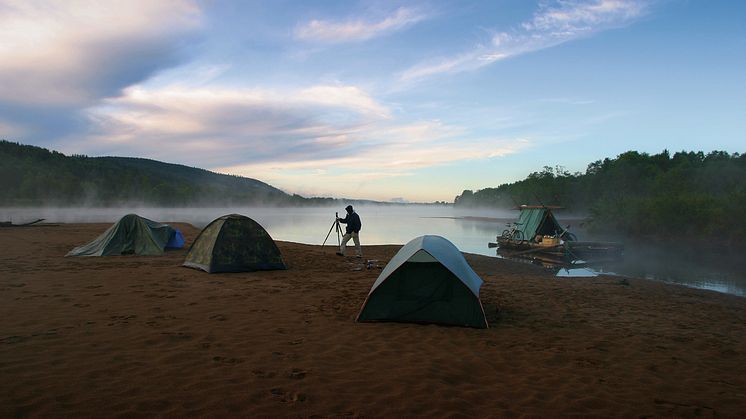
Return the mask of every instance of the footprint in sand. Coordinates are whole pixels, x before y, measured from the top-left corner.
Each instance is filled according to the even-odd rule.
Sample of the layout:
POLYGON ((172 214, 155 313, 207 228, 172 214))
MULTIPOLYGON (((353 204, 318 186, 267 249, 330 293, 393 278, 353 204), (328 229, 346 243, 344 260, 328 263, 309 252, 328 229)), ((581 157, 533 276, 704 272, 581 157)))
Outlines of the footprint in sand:
POLYGON ((183 332, 162 332, 161 334, 166 336, 171 341, 179 341, 188 340, 192 339, 192 336, 183 332))
POLYGON ((114 321, 107 326, 111 326, 121 324, 129 324, 129 321, 137 318, 137 315, 112 315, 114 316, 110 316, 110 320, 114 321))
POLYGON ((289 374, 289 378, 296 379, 303 379, 307 375, 307 371, 297 368, 293 368, 289 374))
POLYGON ((236 358, 231 358, 219 356, 216 356, 212 358, 214 362, 219 362, 225 364, 236 364, 241 363, 244 361, 242 359, 236 358))
POLYGON ((270 391, 271 394, 275 396, 283 396, 285 393, 283 389, 279 388, 272 388, 270 391))
POLYGON ((256 376, 260 378, 272 378, 276 376, 276 373, 269 371, 271 372, 266 372, 262 370, 256 369, 251 372, 256 376))
POLYGON ((306 402, 307 396, 303 393, 287 393, 281 388, 274 388, 270 390, 270 394, 275 397, 279 398, 283 402, 306 402))
POLYGON ((22 336, 10 336, 0 339, 0 341, 4 344, 13 344, 22 342, 26 340, 27 340, 27 338, 22 336))

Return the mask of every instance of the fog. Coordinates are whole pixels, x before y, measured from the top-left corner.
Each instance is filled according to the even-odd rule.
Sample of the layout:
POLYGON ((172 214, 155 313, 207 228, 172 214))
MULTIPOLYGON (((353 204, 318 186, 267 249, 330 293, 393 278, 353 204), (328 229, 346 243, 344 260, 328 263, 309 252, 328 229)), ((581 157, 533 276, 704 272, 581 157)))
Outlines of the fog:
MULTIPOLYGON (((88 223, 92 222, 113 223, 129 212, 160 222, 187 222, 200 229, 219 216, 235 213, 245 215, 260 223, 276 240, 290 241, 309 244, 321 244, 332 226, 336 212, 344 217, 346 203, 337 207, 274 207, 160 208, 137 206, 114 208, 0 208, 0 219, 20 223, 42 218, 51 223, 88 223)), ((425 234, 437 234, 448 238, 463 250, 472 253, 489 254, 494 256, 494 252, 487 248, 487 241, 494 241, 497 230, 501 231, 505 222, 512 221, 517 215, 516 211, 504 210, 500 211, 482 209, 468 210, 442 205, 414 205, 355 205, 355 209, 362 219, 361 241, 365 244, 403 244, 415 237, 425 234)), ((328 242, 337 242, 334 232, 328 242)))
MULTIPOLYGON (((0 208, 0 221, 27 222, 42 218, 51 223, 112 223, 128 213, 134 213, 159 222, 184 222, 202 228, 215 218, 234 213, 245 215, 257 221, 277 240, 319 245, 323 242, 333 224, 336 211, 343 217, 345 203, 330 207, 224 207, 158 208, 134 205, 118 208, 0 208)), ((448 239, 464 252, 496 257, 496 249, 487 247, 505 227, 505 223, 516 221, 518 210, 466 209, 443 205, 412 205, 354 205, 361 218, 363 226, 360 236, 363 245, 386 244, 404 244, 415 237, 426 234, 440 235, 448 239)), ((738 295, 746 296, 746 262, 738 258, 684 246, 656 246, 643 241, 634 242, 627 240, 625 244, 625 253, 623 261, 591 267, 593 271, 658 280, 738 295)), ((582 240, 612 240, 620 238, 592 235, 584 228, 582 215, 555 213, 562 226, 568 226, 582 240)), ((553 270, 561 277, 587 276, 587 271, 569 272, 553 270)), ((337 245, 337 235, 332 231, 326 245, 337 245)))

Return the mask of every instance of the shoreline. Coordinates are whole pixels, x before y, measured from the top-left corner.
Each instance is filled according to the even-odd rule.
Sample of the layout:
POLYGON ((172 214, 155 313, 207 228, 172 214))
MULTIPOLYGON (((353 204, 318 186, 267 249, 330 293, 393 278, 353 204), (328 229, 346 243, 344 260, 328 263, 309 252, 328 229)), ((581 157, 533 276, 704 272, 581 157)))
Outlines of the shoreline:
MULTIPOLYGON (((67 251, 98 236, 110 224, 63 224, 56 227, 0 228, 0 318, 0 413, 1 417, 76 416, 271 416, 275 417, 506 416, 552 417, 573 415, 614 417, 667 416, 685 417, 704 416, 738 417, 746 408, 746 298, 643 279, 602 275, 585 279, 558 279, 538 267, 469 253, 466 259, 484 281, 480 295, 491 327, 486 330, 400 323, 356 323, 354 319, 378 273, 401 246, 395 245, 364 246, 364 260, 335 257, 333 248, 277 241, 288 270, 213 275, 180 266, 186 250, 170 251, 159 257, 121 256, 115 257, 63 258, 67 251), (375 270, 362 267, 368 259, 377 260, 375 270)), ((185 224, 175 223, 190 244, 200 230, 185 224)))

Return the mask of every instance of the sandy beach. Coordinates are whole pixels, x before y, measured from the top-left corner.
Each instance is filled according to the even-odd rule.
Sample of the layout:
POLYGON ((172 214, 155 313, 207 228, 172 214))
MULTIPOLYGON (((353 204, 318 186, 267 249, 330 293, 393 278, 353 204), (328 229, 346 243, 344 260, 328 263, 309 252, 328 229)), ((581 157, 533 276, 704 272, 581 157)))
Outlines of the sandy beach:
MULTIPOLYGON (((400 246, 364 246, 365 259, 335 257, 334 248, 277 242, 289 270, 230 274, 209 274, 181 266, 186 250, 169 251, 162 257, 114 257, 64 258, 69 250, 98 236, 109 224, 66 224, 57 226, 0 228, 0 417, 560 417, 742 417, 746 412, 746 298, 638 279, 607 276, 567 279, 557 278, 542 268, 483 256, 467 255, 467 260, 485 282, 480 293, 491 328, 480 329, 392 323, 355 323, 355 318, 374 280, 400 246), (378 260, 373 270, 364 268, 366 259, 378 260)), ((189 225, 176 223, 189 245, 200 231, 189 225)))

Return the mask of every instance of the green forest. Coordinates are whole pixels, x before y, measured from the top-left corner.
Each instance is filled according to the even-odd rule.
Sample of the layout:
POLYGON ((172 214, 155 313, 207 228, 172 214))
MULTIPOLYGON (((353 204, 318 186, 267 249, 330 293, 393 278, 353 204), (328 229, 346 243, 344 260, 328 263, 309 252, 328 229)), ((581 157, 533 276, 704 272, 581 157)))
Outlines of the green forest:
POLYGON ((592 231, 623 234, 627 237, 706 240, 727 245, 746 238, 746 154, 731 154, 722 151, 702 152, 677 152, 672 155, 666 150, 656 155, 629 151, 615 157, 590 163, 584 173, 570 173, 561 167, 544 167, 542 171, 532 173, 524 180, 476 191, 466 190, 455 198, 455 206, 470 207, 511 208, 521 204, 537 204, 562 206, 567 212, 587 214, 591 216, 588 225, 592 231))
POLYGON ((83 155, 68 155, 34 146, 24 145, 7 141, 0 141, 0 206, 23 206, 56 205, 65 206, 88 205, 113 206, 134 203, 159 206, 200 206, 256 204, 290 205, 316 205, 333 204, 336 200, 329 198, 305 198, 298 195, 291 195, 255 179, 219 174, 202 169, 139 158, 111 157, 90 157, 83 155))

